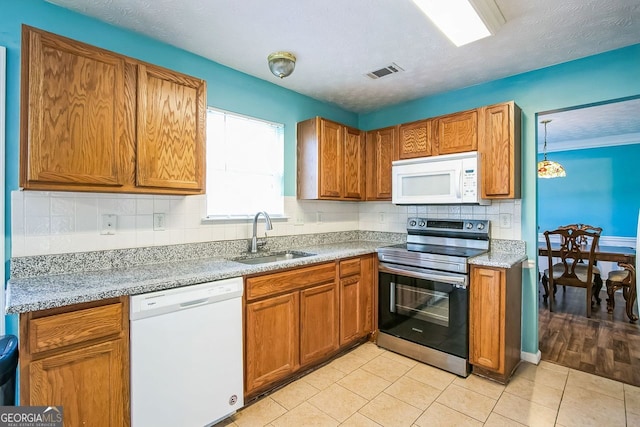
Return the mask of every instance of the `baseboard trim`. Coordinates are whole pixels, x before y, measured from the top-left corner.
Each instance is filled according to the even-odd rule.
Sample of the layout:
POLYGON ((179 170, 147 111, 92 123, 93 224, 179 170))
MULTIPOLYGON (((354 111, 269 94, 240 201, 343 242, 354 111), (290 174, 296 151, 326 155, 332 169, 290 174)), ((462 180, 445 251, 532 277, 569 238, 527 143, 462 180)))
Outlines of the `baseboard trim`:
POLYGON ((539 350, 538 349, 537 353, 530 353, 522 351, 521 352, 521 360, 537 365, 540 363, 541 359, 541 351, 539 350))

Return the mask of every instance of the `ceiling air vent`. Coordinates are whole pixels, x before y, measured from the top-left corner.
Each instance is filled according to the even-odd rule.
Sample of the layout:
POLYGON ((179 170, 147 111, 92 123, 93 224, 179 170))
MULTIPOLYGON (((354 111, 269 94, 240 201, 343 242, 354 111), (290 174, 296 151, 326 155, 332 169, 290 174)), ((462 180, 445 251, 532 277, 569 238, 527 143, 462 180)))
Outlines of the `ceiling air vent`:
POLYGON ((372 79, 376 79, 392 74, 403 71, 405 70, 394 63, 391 64, 383 68, 365 74, 372 79))

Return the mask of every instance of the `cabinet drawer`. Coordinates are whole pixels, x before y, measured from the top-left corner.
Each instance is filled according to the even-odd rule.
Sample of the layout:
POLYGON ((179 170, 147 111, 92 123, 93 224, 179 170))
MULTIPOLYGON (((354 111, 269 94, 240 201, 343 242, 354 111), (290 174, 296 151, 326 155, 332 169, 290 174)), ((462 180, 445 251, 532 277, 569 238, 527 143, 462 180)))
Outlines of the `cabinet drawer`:
POLYGON ((339 264, 340 278, 356 274, 360 274, 361 270, 361 262, 360 258, 352 258, 354 259, 341 260, 339 264))
POLYGON ((246 294, 247 300, 250 300, 265 296, 307 287, 314 285, 328 282, 335 279, 335 263, 324 264, 260 276, 247 278, 246 281, 246 294))
POLYGON ((121 302, 107 305, 85 309, 33 319, 29 320, 28 331, 29 346, 31 354, 35 354, 41 352, 118 334, 122 331, 123 311, 121 302))

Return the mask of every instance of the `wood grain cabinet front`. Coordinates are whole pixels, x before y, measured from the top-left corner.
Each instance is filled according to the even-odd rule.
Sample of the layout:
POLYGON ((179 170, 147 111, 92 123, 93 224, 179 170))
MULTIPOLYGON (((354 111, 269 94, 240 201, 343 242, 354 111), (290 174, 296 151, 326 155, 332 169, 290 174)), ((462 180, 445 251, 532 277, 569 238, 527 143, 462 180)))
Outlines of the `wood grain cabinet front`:
POLYGON ((507 382, 520 360, 521 342, 521 299, 522 293, 521 278, 522 270, 519 264, 508 269, 472 265, 469 301, 470 361, 474 373, 491 378, 502 383, 507 382))
POLYGON ((400 160, 421 157, 431 156, 436 154, 434 140, 432 133, 432 120, 421 120, 416 122, 404 123, 398 126, 398 142, 396 150, 396 159, 400 160))
POLYGON ((373 329, 374 255, 364 255, 360 257, 245 277, 244 336, 245 366, 245 395, 250 398, 264 392, 284 382, 298 372, 328 360, 342 349, 367 336, 373 329))
POLYGON ((482 107, 479 115, 480 139, 479 143, 480 167, 482 174, 481 190, 483 199, 512 199, 521 197, 521 111, 514 101, 482 107))
POLYGON ((206 95, 206 85, 204 81, 86 44, 23 25, 22 40, 20 185, 25 189, 75 191, 188 194, 204 193, 206 95))
POLYGON ((396 126, 366 132, 366 145, 365 149, 366 157, 366 200, 391 200, 392 192, 392 162, 394 158, 394 151, 397 144, 397 138, 398 130, 396 126))
POLYGON ((364 256, 339 261, 340 311, 340 345, 345 345, 372 332, 373 328, 373 313, 374 309, 373 302, 373 276, 374 260, 373 256, 364 256))
POLYGON ((20 405, 42 406, 57 405, 63 406, 65 426, 129 426, 129 341, 128 298, 124 297, 119 299, 28 313, 20 315, 20 405))
POLYGON ((365 200, 365 139, 362 131, 319 117, 297 123, 297 199, 359 200, 365 200))
POLYGON ((476 151, 478 147, 478 114, 476 109, 472 110, 451 114, 433 119, 436 135, 435 139, 437 146, 436 150, 438 155, 459 153, 472 151, 476 151))

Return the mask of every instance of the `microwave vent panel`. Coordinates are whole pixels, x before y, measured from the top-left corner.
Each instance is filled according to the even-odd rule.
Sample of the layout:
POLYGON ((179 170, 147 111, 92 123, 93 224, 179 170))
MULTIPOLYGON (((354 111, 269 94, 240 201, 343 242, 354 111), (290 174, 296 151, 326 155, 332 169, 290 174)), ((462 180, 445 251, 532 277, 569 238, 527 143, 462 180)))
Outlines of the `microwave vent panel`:
POLYGON ((378 79, 382 77, 404 71, 404 69, 394 63, 387 66, 377 70, 372 71, 366 74, 369 78, 374 79, 378 79))

